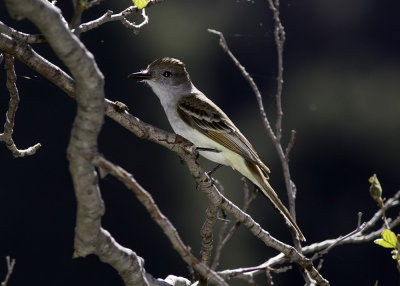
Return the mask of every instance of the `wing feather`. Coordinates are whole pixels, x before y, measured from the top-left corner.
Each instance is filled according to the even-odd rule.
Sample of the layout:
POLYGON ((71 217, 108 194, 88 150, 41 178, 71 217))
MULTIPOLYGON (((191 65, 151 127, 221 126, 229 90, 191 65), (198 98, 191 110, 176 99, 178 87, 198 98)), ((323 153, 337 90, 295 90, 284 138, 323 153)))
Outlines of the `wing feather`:
POLYGON ((250 143, 226 115, 223 111, 218 108, 215 104, 202 94, 194 94, 184 97, 178 102, 177 109, 179 115, 186 123, 211 139, 217 142, 228 149, 240 155, 259 166, 265 176, 268 178, 269 169, 261 161, 258 155, 250 143))

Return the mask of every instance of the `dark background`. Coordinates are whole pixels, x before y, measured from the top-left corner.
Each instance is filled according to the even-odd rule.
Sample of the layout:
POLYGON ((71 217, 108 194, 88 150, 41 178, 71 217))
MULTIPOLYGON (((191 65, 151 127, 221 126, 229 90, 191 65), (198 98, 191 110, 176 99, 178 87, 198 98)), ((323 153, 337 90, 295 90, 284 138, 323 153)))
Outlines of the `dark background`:
MULTIPOLYGON (((363 212, 363 220, 368 220, 377 210, 376 204, 368 195, 368 178, 375 172, 383 185, 385 197, 390 197, 399 189, 400 103, 400 42, 399 1, 346 0, 291 0, 281 2, 281 18, 287 33, 284 56, 285 80, 283 93, 284 127, 283 143, 288 141, 291 129, 297 130, 297 139, 291 154, 291 173, 298 190, 297 207, 298 223, 307 238, 307 244, 346 234, 356 228, 358 211, 363 212)), ((262 91, 266 111, 271 122, 275 123, 276 54, 270 10, 266 1, 225 1, 169 1, 146 9, 151 21, 137 37, 120 23, 109 23, 82 35, 82 40, 93 54, 105 77, 106 98, 126 102, 132 114, 156 126, 171 130, 156 97, 148 87, 127 79, 128 74, 139 70, 155 59, 164 56, 176 57, 185 62, 195 84, 225 111, 253 144, 263 160, 272 170, 271 182, 283 200, 287 202, 280 163, 269 138, 263 129, 254 95, 246 82, 219 46, 217 37, 206 32, 208 27, 223 31, 232 51, 251 74, 262 91)), ((20 149, 41 142, 42 148, 33 156, 15 160, 4 145, 0 145, 1 172, 0 177, 0 278, 5 276, 5 255, 11 255, 18 263, 8 285, 123 285, 115 270, 93 257, 72 259, 76 204, 65 154, 76 108, 75 102, 43 78, 16 61, 20 98, 13 138, 20 149)), ((185 242, 198 256, 201 230, 207 201, 195 188, 195 183, 177 155, 155 144, 140 140, 107 117, 99 141, 99 149, 110 159, 128 170, 151 193, 163 212, 174 224, 185 242)), ((108 177, 99 183, 106 208, 103 225, 119 243, 132 249, 145 260, 146 270, 156 277, 164 278, 169 274, 188 276, 187 266, 172 248, 168 240, 131 193, 112 177, 108 177)), ((399 285, 399 276, 389 250, 370 243, 339 246, 326 254, 321 274, 334 285, 373 285, 377 279, 380 285, 399 285)), ((243 228, 227 246, 222 257, 221 269, 258 265, 277 253, 253 237, 243 228)), ((262 226, 278 238, 290 243, 289 234, 280 218, 260 196, 249 212, 262 226)), ((240 205, 242 199, 240 175, 225 166, 214 175, 224 186, 227 197, 240 205)), ((130 5, 131 1, 105 1, 84 14, 83 22, 101 16, 108 9, 119 12, 130 5)), ((27 21, 17 22, 9 18, 4 3, 0 3, 0 21, 25 32, 33 33, 37 30, 27 21)), ((304 285, 297 268, 273 277, 277 285, 304 285)), ((5 88, 5 71, 0 70, 0 124, 4 123, 8 102, 8 94, 5 88)), ((66 70, 46 44, 34 45, 36 51, 66 70)), ((58 1, 68 21, 71 17, 71 1, 58 1)), ((214 165, 202 160, 205 169, 211 169, 214 165)), ((262 275, 256 280, 260 286, 266 283, 262 275)), ((244 285, 239 281, 230 281, 236 285, 244 285)), ((394 217, 399 211, 388 212, 394 217)))

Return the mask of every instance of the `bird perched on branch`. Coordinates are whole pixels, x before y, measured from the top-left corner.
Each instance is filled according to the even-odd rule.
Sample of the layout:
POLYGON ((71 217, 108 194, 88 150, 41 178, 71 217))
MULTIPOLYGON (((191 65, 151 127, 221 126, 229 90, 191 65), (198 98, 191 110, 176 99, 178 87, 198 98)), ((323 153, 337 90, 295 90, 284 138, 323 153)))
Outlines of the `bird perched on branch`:
POLYGON ((146 82, 158 97, 163 107, 170 124, 175 132, 190 141, 199 148, 199 154, 210 160, 219 164, 231 166, 257 186, 285 219, 288 224, 295 230, 299 239, 305 241, 305 238, 300 229, 269 183, 269 169, 260 159, 258 155, 250 143, 222 110, 193 85, 184 64, 180 60, 166 57, 154 61, 144 70, 129 75, 129 77, 146 82))

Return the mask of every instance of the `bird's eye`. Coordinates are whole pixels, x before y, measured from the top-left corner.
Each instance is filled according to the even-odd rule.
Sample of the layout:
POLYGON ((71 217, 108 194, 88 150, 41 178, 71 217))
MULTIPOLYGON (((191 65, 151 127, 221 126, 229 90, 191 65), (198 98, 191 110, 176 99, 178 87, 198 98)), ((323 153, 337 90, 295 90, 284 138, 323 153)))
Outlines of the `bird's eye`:
POLYGON ((166 77, 167 77, 171 76, 171 72, 167 71, 165 71, 164 73, 163 71, 163 76, 166 77))

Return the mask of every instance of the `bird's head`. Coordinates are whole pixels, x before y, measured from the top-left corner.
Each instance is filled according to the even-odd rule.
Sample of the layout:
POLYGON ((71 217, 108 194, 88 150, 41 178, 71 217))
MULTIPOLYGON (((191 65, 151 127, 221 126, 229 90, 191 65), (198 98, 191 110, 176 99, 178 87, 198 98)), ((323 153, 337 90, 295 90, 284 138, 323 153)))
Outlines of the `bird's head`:
POLYGON ((167 57, 163 57, 165 58, 158 59, 148 65, 146 69, 139 72, 133 73, 129 75, 129 78, 133 78, 145 82, 151 86, 154 92, 158 95, 161 93, 175 93, 172 91, 180 90, 184 90, 190 88, 191 84, 190 80, 189 75, 185 67, 184 63, 177 59, 167 57))

